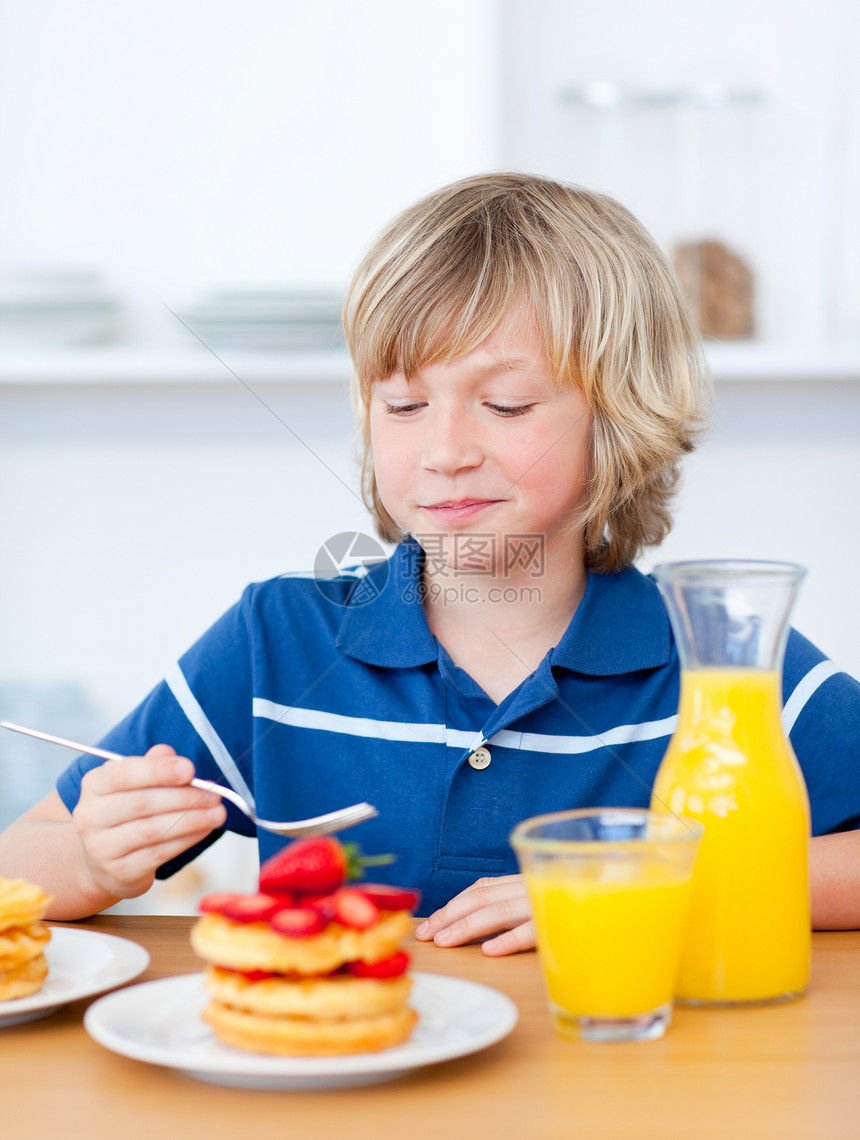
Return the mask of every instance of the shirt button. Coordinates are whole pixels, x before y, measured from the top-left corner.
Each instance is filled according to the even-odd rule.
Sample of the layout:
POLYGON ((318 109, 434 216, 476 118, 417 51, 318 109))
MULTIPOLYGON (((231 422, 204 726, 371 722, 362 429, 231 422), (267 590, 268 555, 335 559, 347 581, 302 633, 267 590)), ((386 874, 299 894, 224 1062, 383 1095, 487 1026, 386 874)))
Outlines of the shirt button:
POLYGON ((489 766, 491 759, 491 755, 488 749, 482 746, 473 751, 468 758, 468 763, 473 769, 480 770, 484 769, 489 766))

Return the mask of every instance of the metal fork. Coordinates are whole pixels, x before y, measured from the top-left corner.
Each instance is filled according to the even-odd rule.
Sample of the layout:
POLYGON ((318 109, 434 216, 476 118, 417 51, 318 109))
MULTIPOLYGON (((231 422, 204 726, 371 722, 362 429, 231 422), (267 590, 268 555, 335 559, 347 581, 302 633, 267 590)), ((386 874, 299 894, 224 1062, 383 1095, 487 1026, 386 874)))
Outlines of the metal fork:
MULTIPOLYGON (((199 789, 217 794, 235 805, 258 827, 282 836, 297 837, 328 834, 348 828, 377 816, 377 809, 368 803, 360 803, 318 816, 296 821, 274 821, 261 819, 250 804, 236 791, 204 779, 194 778, 189 783, 199 789)), ((5 721, 0 721, 0 727, 17 732, 106 760, 118 760, 127 758, 115 752, 82 744, 51 734, 5 721)))

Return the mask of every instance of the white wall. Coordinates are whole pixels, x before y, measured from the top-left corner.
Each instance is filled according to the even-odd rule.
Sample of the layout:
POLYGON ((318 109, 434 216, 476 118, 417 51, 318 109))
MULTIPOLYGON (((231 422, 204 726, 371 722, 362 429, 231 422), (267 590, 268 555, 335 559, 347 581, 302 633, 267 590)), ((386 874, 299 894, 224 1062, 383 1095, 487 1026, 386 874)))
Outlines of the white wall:
POLYGON ((354 427, 345 385, 325 394, 309 386, 257 388, 268 409, 237 383, 209 387, 145 386, 11 388, 0 395, 0 512, 4 542, 0 620, 5 650, 0 656, 0 680, 81 677, 109 724, 159 680, 167 666, 237 598, 245 584, 292 569, 311 569, 318 546, 333 533, 366 525, 365 511, 356 493, 354 427))
POLYGON ((343 284, 365 242, 395 211, 434 186, 496 163, 498 143, 496 4, 491 0, 360 0, 51 0, 2 0, 0 15, 0 263, 100 267, 131 302, 132 330, 170 336, 158 299, 175 300, 212 285, 343 284))
POLYGON ((608 181, 595 147, 596 113, 577 111, 560 103, 559 91, 592 80, 610 80, 640 88, 662 88, 710 80, 733 87, 761 89, 766 100, 760 109, 737 116, 745 127, 723 154, 702 167, 701 199, 716 197, 728 223, 727 235, 753 263, 758 280, 758 325, 764 338, 805 344, 841 335, 860 336, 860 73, 855 65, 860 34, 860 7, 852 0, 647 0, 607 0, 594 4, 554 0, 505 0, 503 51, 504 162, 605 189, 621 198, 664 239, 678 237, 691 206, 678 189, 692 174, 674 146, 672 131, 684 123, 669 110, 618 121, 624 164, 608 181))
MULTIPOLYGON (((704 170, 706 187, 724 205, 734 238, 756 266, 759 326, 764 337, 803 343, 860 333, 860 78, 855 62, 860 9, 852 0, 648 0, 575 0, 361 0, 181 0, 2 0, 0 15, 0 268, 16 263, 100 267, 126 299, 130 331, 163 338, 181 335, 161 306, 219 284, 342 284, 368 238, 394 211, 436 184, 491 166, 525 167, 591 184, 603 179, 587 117, 559 103, 560 89, 597 77, 650 88, 706 79, 762 89, 767 102, 750 116, 748 137, 704 170)), ((606 188, 623 198, 664 237, 670 238, 691 206, 678 190, 687 170, 653 115, 644 136, 634 128, 623 137, 628 164, 606 188)))
POLYGON ((799 382, 718 382, 713 422, 698 451, 687 459, 673 531, 661 547, 641 560, 645 570, 659 561, 690 558, 757 558, 800 562, 808 571, 791 621, 841 667, 860 679, 860 513, 855 502, 860 484, 860 383, 799 382))
MULTIPOLYGON (((365 512, 356 494, 354 426, 345 385, 268 385, 255 387, 266 407, 238 383, 212 385, 0 388, 0 533, 3 537, 0 600, 0 716, 92 742, 140 701, 171 664, 239 595, 246 584, 292 569, 312 569, 315 552, 325 539, 344 530, 370 530, 365 512), (66 689, 76 684, 86 706, 75 709, 66 689)), ((229 836, 178 881, 157 885, 149 896, 122 909, 186 910, 195 896, 212 889, 248 889, 253 881, 254 844, 229 836)), ((0 824, 46 793, 71 756, 64 750, 4 733, 0 743, 0 824)))

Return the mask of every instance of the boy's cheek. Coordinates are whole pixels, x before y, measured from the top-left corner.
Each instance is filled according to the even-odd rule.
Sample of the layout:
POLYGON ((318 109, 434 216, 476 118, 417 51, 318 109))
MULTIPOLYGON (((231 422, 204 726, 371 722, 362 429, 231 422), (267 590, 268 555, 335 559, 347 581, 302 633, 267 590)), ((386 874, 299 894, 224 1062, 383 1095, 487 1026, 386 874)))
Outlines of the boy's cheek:
POLYGON ((402 497, 392 492, 390 485, 385 478, 381 479, 376 471, 376 481, 378 497, 386 511, 396 524, 403 530, 409 530, 409 522, 402 497))
POLYGON ((374 471, 379 495, 388 510, 397 509, 402 505, 407 495, 408 486, 410 481, 410 466, 394 455, 380 462, 375 459, 374 464, 374 471))

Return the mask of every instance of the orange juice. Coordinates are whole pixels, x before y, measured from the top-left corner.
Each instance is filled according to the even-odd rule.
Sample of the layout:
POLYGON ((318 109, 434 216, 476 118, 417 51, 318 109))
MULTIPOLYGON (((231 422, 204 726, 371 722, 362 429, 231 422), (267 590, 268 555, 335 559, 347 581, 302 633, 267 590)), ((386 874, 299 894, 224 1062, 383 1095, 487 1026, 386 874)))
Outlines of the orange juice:
POLYGON ((545 873, 525 873, 536 926, 539 950, 551 1001, 558 1012, 580 1017, 631 1017, 657 1009, 672 1000, 690 895, 690 870, 653 863, 643 868, 595 866, 573 874, 569 867, 548 867, 545 873))
POLYGON ((705 828, 693 879, 693 894, 676 998, 696 1003, 738 1003, 784 999, 803 993, 808 981, 811 942, 808 876, 809 803, 801 771, 780 722, 780 681, 778 673, 763 669, 718 667, 682 670, 679 722, 653 787, 652 810, 666 810, 699 820, 705 828))

